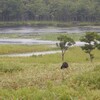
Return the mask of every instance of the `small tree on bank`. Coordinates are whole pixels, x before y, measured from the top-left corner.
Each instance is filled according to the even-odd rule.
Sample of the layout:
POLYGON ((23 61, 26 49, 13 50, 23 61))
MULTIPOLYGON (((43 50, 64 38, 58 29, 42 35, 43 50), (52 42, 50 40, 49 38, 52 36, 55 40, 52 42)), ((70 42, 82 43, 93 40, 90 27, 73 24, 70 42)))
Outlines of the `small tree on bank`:
POLYGON ((68 48, 74 44, 75 44, 74 40, 72 38, 68 37, 65 35, 61 35, 58 37, 57 38, 60 42, 55 44, 59 47, 60 47, 60 48, 62 52, 62 61, 64 61, 64 56, 67 49, 68 51, 68 48))
POLYGON ((97 38, 97 42, 98 41, 96 44, 97 49, 99 49, 100 51, 100 34, 97 38))
POLYGON ((86 36, 83 36, 80 40, 81 42, 85 42, 86 44, 83 46, 81 46, 82 50, 83 50, 87 53, 89 54, 90 59, 91 63, 94 57, 94 54, 93 56, 92 51, 96 48, 100 49, 100 37, 97 33, 93 32, 88 32, 84 35, 86 36))

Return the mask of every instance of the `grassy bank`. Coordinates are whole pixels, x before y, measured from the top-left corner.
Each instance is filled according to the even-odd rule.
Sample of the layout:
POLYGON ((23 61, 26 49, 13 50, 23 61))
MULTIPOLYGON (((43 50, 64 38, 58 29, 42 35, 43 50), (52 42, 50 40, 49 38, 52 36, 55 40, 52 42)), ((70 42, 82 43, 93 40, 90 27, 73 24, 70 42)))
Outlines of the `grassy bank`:
POLYGON ((85 54, 80 48, 76 47, 72 48, 66 52, 65 59, 69 64, 69 69, 62 70, 60 69, 61 63, 61 55, 60 53, 41 56, 35 57, 36 56, 30 57, 15 57, 17 58, 9 57, 0 57, 0 99, 3 100, 51 100, 100 100, 100 74, 100 51, 96 50, 93 52, 95 56, 93 63, 90 63, 89 59, 88 61, 88 55, 85 54))
POLYGON ((48 33, 36 34, 32 33, 26 34, 18 34, 14 33, 10 33, 8 34, 0 34, 0 38, 13 38, 17 39, 15 38, 21 39, 19 38, 23 39, 21 38, 30 39, 34 39, 47 40, 52 40, 57 41, 57 37, 61 35, 62 34, 68 35, 67 36, 72 38, 76 41, 80 41, 78 40, 85 34, 83 33, 79 34, 81 33, 48 33))
POLYGON ((1 56, 3 54, 8 54, 17 53, 21 53, 34 52, 47 51, 53 50, 57 50, 59 48, 57 48, 55 44, 55 46, 51 45, 16 45, 18 44, 14 45, 13 44, 11 45, 12 44, 2 45, 4 44, 0 45, 0 52, 1 56))
POLYGON ((100 24, 99 22, 64 22, 50 21, 14 21, 16 22, 12 21, 14 22, 0 22, 0 27, 15 27, 19 26, 17 27, 22 26, 39 26, 37 27, 42 26, 52 26, 65 27, 78 26, 84 26, 93 25, 97 26, 95 25, 99 26, 100 24))
POLYGON ((55 34, 45 34, 41 35, 39 39, 46 40, 51 40, 58 41, 57 38, 58 37, 62 34, 64 35, 68 35, 66 36, 70 37, 75 41, 79 41, 79 39, 85 34, 83 33, 59 33, 61 34, 57 33, 55 34))

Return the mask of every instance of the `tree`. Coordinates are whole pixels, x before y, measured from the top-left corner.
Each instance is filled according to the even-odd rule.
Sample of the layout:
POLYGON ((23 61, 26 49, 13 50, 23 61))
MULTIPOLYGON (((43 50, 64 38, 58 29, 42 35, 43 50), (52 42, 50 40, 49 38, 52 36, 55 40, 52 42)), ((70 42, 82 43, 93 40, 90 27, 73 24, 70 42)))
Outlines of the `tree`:
POLYGON ((89 54, 90 59, 91 63, 94 57, 94 54, 93 56, 92 51, 96 48, 98 48, 99 50, 100 46, 100 37, 97 33, 93 32, 88 32, 84 35, 86 36, 83 36, 80 40, 81 42, 85 42, 85 45, 80 47, 83 49, 81 50, 83 50, 87 53, 89 54))
POLYGON ((21 19, 22 9, 22 4, 21 0, 0 0, 0 20, 3 21, 7 21, 16 20, 20 20, 21 19))
POLYGON ((97 38, 97 42, 96 45, 97 49, 99 49, 100 51, 100 34, 97 38))
POLYGON ((74 40, 72 38, 68 37, 65 35, 61 35, 57 38, 60 42, 55 44, 59 47, 60 47, 60 48, 62 52, 62 61, 64 61, 64 56, 67 49, 68 51, 68 48, 74 44, 75 44, 74 40))
POLYGON ((100 0, 0 0, 0 21, 7 21, 28 20, 41 20, 62 21, 76 21, 82 21, 87 22, 87 21, 91 22, 94 21, 99 22, 100 20, 100 2, 99 2, 100 0))

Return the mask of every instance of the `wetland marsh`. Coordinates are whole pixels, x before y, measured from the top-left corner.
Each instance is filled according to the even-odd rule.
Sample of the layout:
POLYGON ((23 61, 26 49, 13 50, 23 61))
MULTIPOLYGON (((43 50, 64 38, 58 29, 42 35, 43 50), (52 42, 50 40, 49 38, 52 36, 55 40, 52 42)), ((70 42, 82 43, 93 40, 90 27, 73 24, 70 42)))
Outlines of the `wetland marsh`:
MULTIPOLYGON (((0 99, 3 100, 67 100, 99 100, 100 96, 100 76, 100 50, 94 49, 93 53, 95 57, 92 64, 89 60, 89 56, 81 50, 81 48, 76 45, 68 50, 65 55, 65 61, 67 61, 69 65, 69 68, 65 70, 61 70, 60 67, 62 63, 61 58, 61 52, 55 52, 55 54, 51 54, 35 56, 36 55, 26 56, 18 56, 14 57, 6 56, 0 56, 0 99)), ((44 51, 48 52, 54 50, 52 51, 57 51, 61 48, 57 48, 55 44, 57 42, 56 38, 61 34, 66 34, 72 37, 73 37, 73 39, 77 41, 85 33, 48 33, 50 34, 44 33, 39 33, 42 35, 37 35, 33 33, 28 33, 30 34, 24 33, 4 33, 0 33, 0 38, 7 41, 13 39, 14 43, 9 42, 8 44, 6 43, 0 44, 0 53, 1 55, 6 54, 22 53, 35 52, 44 52, 44 51), (42 41, 50 41, 46 43, 48 44, 31 44, 29 40, 34 41, 32 40, 36 39, 36 41, 40 41, 40 43, 42 43, 42 41), (19 38, 20 42, 17 41, 20 44, 16 44, 15 40, 18 40, 19 38), (24 40, 24 43, 21 41, 24 40)))

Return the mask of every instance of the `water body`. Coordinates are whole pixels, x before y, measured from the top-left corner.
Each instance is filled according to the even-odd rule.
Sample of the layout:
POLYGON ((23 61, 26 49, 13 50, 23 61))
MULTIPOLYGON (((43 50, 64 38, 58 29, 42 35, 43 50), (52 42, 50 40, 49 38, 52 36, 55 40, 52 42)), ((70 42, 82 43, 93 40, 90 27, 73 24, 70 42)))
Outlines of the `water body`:
POLYGON ((13 39, 9 38, 11 39, 0 39, 0 44, 23 44, 32 45, 35 44, 33 45, 40 44, 55 44, 59 41, 53 41, 43 40, 29 39, 13 39))
POLYGON ((42 52, 36 52, 26 53, 14 54, 10 54, 0 55, 0 57, 24 57, 37 56, 41 55, 42 57, 42 55, 51 54, 60 53, 62 51, 44 51, 42 52))
MULTIPOLYGON (((43 33, 47 34, 51 34, 60 33, 58 34, 63 33, 78 33, 93 32, 99 32, 100 34, 100 26, 84 26, 80 27, 12 27, 0 28, 0 34, 12 34, 10 33, 15 34, 13 33, 20 34, 36 34, 34 35, 38 34, 36 35, 40 34, 42 35, 43 33)), ((15 39, 9 39, 3 38, 5 39, 0 39, 0 44, 54 44, 57 42, 53 41, 46 41, 42 40, 30 39, 20 39, 22 38, 18 39, 19 38, 15 39)))
MULTIPOLYGON (((53 45, 57 45, 55 44, 59 42, 60 41, 56 41, 42 40, 28 39, 0 39, 0 44, 23 44, 32 45, 41 44, 45 44, 49 45, 49 44, 53 45)), ((84 45, 84 42, 82 42, 76 41, 75 45, 73 46, 80 46, 84 45)))
MULTIPOLYGON (((50 32, 50 34, 59 33, 79 33, 92 32, 96 32, 100 33, 100 26, 85 26, 87 27, 83 26, 85 27, 71 27, 67 28, 63 27, 65 28, 55 27, 14 27, 10 28, 12 27, 6 28, 0 28, 0 34, 8 34, 12 33, 21 34, 38 34, 38 33, 40 34, 45 33, 49 34, 50 32)), ((28 39, 0 39, 0 44, 30 44, 28 45, 33 44, 55 44, 59 41, 50 41, 44 40, 28 39)), ((37 52, 33 53, 35 52, 30 53, 18 54, 14 54, 0 55, 3 56, 18 57, 23 57, 27 56, 38 55, 51 54, 60 52, 62 51, 46 51, 42 52, 37 52)), ((81 46, 85 44, 82 42, 78 42, 78 40, 74 46, 81 46)))
POLYGON ((4 28, 0 28, 0 33, 8 34, 11 33, 27 34, 31 33, 35 34, 33 33, 37 34, 36 33, 42 34, 40 33, 48 33, 46 34, 51 33, 78 33, 93 32, 99 32, 100 34, 100 26, 82 26, 80 27, 10 27, 6 28, 8 27, 4 28))

